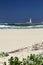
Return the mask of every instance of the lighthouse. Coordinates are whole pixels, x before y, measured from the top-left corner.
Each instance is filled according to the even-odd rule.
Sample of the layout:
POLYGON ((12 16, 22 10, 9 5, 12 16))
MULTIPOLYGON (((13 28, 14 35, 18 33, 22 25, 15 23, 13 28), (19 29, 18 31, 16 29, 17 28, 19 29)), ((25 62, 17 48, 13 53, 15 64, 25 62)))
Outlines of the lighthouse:
POLYGON ((31 17, 30 19, 30 25, 32 22, 31 17))

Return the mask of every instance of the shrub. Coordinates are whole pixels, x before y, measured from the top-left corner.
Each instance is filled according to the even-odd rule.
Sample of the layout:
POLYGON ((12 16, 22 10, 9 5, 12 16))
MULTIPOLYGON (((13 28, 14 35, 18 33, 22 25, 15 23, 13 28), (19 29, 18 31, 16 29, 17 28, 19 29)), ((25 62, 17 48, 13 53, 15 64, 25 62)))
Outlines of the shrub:
POLYGON ((9 56, 9 54, 4 52, 1 52, 0 54, 0 58, 1 57, 9 56))
MULTIPOLYGON (((12 56, 8 61, 10 63, 7 65, 43 65, 43 53, 40 54, 36 54, 38 55, 32 54, 31 53, 28 57, 27 55, 27 58, 23 58, 23 60, 21 62, 18 57, 13 58, 12 56)), ((3 64, 6 65, 6 63, 3 64)))
POLYGON ((3 65, 6 65, 6 62, 4 62, 3 65))

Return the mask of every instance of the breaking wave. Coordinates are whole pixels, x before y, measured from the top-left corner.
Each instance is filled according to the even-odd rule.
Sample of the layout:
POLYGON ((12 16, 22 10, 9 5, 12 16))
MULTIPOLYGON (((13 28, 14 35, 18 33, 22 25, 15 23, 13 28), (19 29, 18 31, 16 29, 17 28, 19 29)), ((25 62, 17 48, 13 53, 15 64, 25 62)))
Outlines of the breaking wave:
POLYGON ((36 25, 24 26, 15 26, 14 24, 10 25, 7 23, 0 23, 0 29, 26 29, 37 28, 43 28, 43 25, 36 25))

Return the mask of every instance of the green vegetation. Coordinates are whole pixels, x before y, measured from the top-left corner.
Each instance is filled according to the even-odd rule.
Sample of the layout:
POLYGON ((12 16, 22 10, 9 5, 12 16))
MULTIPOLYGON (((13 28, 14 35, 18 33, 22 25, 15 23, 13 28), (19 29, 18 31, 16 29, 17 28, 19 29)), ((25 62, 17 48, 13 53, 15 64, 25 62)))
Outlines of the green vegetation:
POLYGON ((6 65, 6 62, 4 62, 3 65, 6 65))
MULTIPOLYGON (((20 61, 18 57, 13 58, 15 57, 11 57, 8 61, 8 65, 43 65, 43 53, 41 54, 36 54, 38 55, 32 54, 31 53, 28 57, 27 55, 27 58, 23 58, 21 62, 21 59, 20 61)), ((6 63, 3 64, 6 65, 6 63)))
POLYGON ((5 57, 10 55, 7 53, 1 52, 0 55, 0 57, 5 57))
POLYGON ((18 57, 13 58, 12 56, 8 61, 9 61, 9 65, 21 65, 21 62, 18 57))

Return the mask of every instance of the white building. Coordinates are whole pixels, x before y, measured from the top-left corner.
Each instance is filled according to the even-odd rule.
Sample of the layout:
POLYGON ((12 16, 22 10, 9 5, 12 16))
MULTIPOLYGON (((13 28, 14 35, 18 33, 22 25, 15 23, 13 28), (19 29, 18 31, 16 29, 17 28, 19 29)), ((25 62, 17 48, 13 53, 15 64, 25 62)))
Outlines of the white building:
POLYGON ((30 17, 30 22, 29 22, 31 25, 32 21, 30 17))

